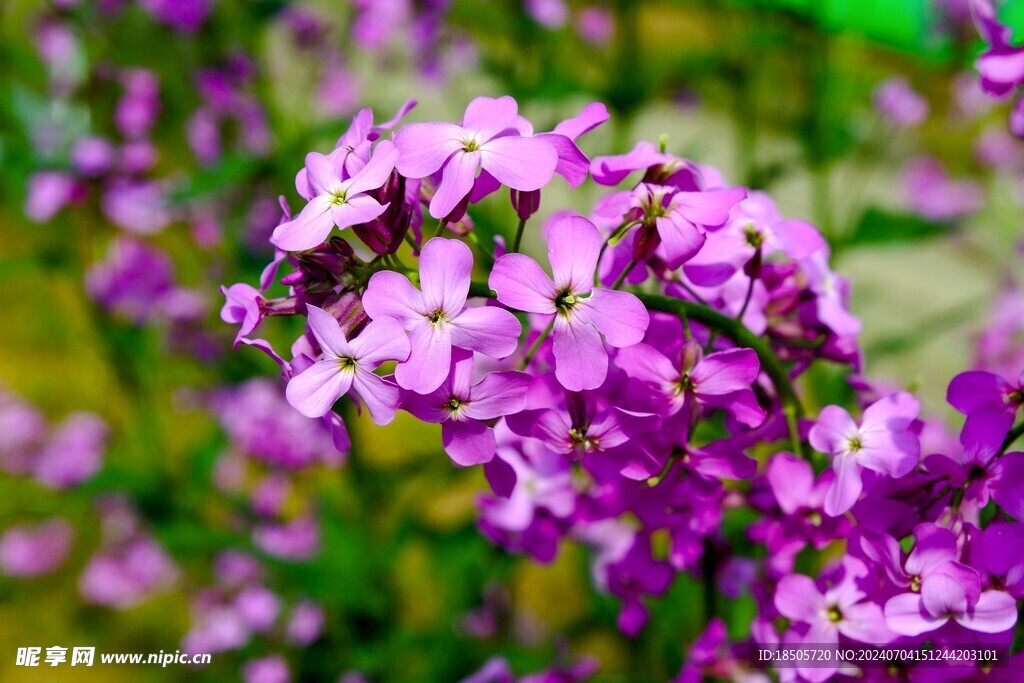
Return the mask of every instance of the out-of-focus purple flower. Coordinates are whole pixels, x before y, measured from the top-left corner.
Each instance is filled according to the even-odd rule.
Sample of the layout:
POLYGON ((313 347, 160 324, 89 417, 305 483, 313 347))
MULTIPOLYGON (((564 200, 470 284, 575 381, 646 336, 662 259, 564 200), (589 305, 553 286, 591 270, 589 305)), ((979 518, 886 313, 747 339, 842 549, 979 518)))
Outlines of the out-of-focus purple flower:
POLYGON ((536 22, 545 28, 554 30, 563 27, 569 19, 569 9, 564 0, 524 0, 523 6, 527 14, 536 22))
POLYGON ((148 134, 158 118, 161 106, 159 96, 159 78, 151 71, 139 67, 123 72, 121 80, 125 91, 117 104, 114 116, 115 123, 123 136, 128 139, 138 139, 148 134))
POLYGON ((81 193, 78 183, 71 175, 56 171, 41 171, 32 175, 29 181, 28 191, 24 208, 25 215, 34 222, 46 222, 50 220, 65 206, 78 198, 81 193))
POLYGON ((332 445, 331 433, 321 421, 305 418, 289 406, 281 390, 276 383, 269 380, 256 379, 217 395, 213 402, 214 411, 236 449, 257 460, 272 466, 293 469, 308 467, 319 462, 337 465, 339 457, 332 445))
POLYGON ((302 561, 310 558, 320 551, 320 536, 318 524, 315 518, 307 516, 298 518, 286 523, 269 523, 261 524, 254 528, 252 534, 255 544, 269 554, 282 559, 294 561, 302 561))
POLYGON ((843 514, 857 501, 863 489, 861 469, 865 468, 895 478, 904 477, 917 466, 920 455, 920 442, 910 428, 920 409, 919 403, 909 393, 896 393, 876 402, 865 410, 859 427, 845 410, 837 406, 827 406, 822 410, 817 423, 810 431, 809 440, 815 449, 832 456, 836 478, 825 499, 824 511, 833 516, 843 514))
POLYGON ((601 7, 584 7, 579 10, 573 23, 576 31, 580 38, 589 43, 596 45, 606 44, 612 37, 615 31, 615 21, 614 14, 608 9, 601 7))
POLYGON ((400 153, 397 165, 400 174, 410 178, 426 178, 444 169, 429 208, 432 217, 444 220, 471 193, 480 167, 501 184, 519 191, 536 191, 550 182, 558 162, 558 154, 551 145, 540 139, 515 135, 519 107, 513 98, 506 96, 497 99, 482 97, 474 99, 467 107, 461 125, 446 123, 415 123, 404 126, 395 134, 395 145, 400 153))
POLYGON ((496 443, 493 431, 488 425, 488 421, 520 412, 525 406, 527 389, 531 379, 527 373, 513 371, 489 373, 480 381, 473 383, 473 356, 471 352, 456 349, 452 351, 450 371, 440 387, 430 394, 423 395, 409 391, 402 391, 402 408, 426 422, 441 423, 444 448, 455 463, 465 466, 487 463, 494 457, 496 443))
POLYGON ((120 228, 136 234, 147 235, 161 231, 175 220, 175 214, 167 199, 166 189, 162 183, 157 181, 147 181, 120 178, 112 180, 105 189, 102 199, 102 208, 105 215, 120 228))
POLYGON ((201 27, 212 10, 212 0, 139 0, 139 4, 158 21, 182 32, 193 33, 201 27))
POLYGON ((77 171, 83 176, 92 177, 102 176, 110 170, 116 162, 116 151, 109 141, 103 138, 94 136, 84 136, 77 140, 71 150, 71 159, 77 171))
POLYGON ((70 550, 75 531, 67 521, 59 517, 55 517, 38 524, 10 526, 0 537, 0 571, 11 577, 29 577, 51 573, 61 565, 70 550))
POLYGON ((912 88, 908 81, 901 77, 894 77, 887 80, 877 87, 873 94, 873 103, 875 107, 891 124, 901 127, 911 127, 919 125, 928 117, 929 107, 927 100, 912 88))
POLYGON ((100 469, 109 431, 105 422, 95 414, 79 412, 68 415, 39 454, 34 467, 34 477, 47 487, 55 489, 66 489, 89 479, 100 469))
POLYGON ((577 391, 599 388, 607 376, 608 356, 603 342, 620 349, 641 342, 649 322, 649 316, 643 304, 632 294, 594 287, 593 280, 602 241, 596 227, 585 218, 570 215, 557 219, 547 230, 549 254, 554 280, 545 274, 536 261, 522 254, 506 254, 498 259, 489 278, 489 286, 496 291, 498 301, 511 308, 553 317, 553 347, 558 381, 567 389, 577 391))
POLYGON ((285 638, 292 645, 298 647, 306 647, 319 637, 325 624, 325 614, 323 609, 316 603, 309 600, 304 600, 295 604, 288 616, 285 626, 285 638))
POLYGON ((84 569, 78 584, 80 595, 88 602, 117 609, 125 609, 142 601, 154 593, 168 588, 176 579, 178 575, 176 567, 160 545, 148 537, 139 536, 132 539, 101 548, 94 554, 84 569))
POLYGON ((165 303, 172 297, 175 286, 175 277, 172 262, 166 253, 141 241, 127 237, 119 237, 111 242, 104 260, 95 263, 88 268, 85 278, 85 288, 91 298, 104 308, 135 323, 145 323, 159 317, 166 312, 165 303))
POLYGON ((10 474, 21 475, 30 473, 36 462, 38 453, 42 448, 46 439, 48 426, 45 418, 41 412, 0 385, 0 469, 10 474))
POLYGON ((435 237, 426 243, 420 255, 419 270, 421 291, 414 288, 405 276, 392 271, 382 271, 372 275, 362 300, 367 313, 373 320, 395 319, 408 331, 411 350, 407 360, 399 363, 395 370, 395 379, 402 388, 426 395, 437 390, 448 375, 454 347, 475 351, 494 358, 504 358, 515 351, 521 331, 521 323, 509 312, 496 306, 470 307, 466 305, 473 262, 472 252, 463 242, 435 237))
POLYGON ((942 163, 937 159, 930 157, 922 157, 909 161, 902 170, 903 177, 904 195, 911 210, 925 219, 937 221, 953 221, 975 212, 981 207, 984 197, 981 187, 972 181, 951 179, 942 163))
POLYGON ((243 588, 235 597, 233 603, 234 608, 242 617, 248 627, 255 632, 263 632, 269 630, 274 624, 281 611, 281 600, 275 593, 265 586, 259 585, 250 585, 243 588))
POLYGON ((385 425, 393 419, 398 403, 398 388, 372 372, 382 363, 391 360, 404 361, 409 355, 409 342, 400 326, 389 319, 372 321, 351 341, 347 340, 338 322, 332 315, 317 307, 308 305, 308 325, 322 352, 322 359, 288 381, 286 396, 289 403, 307 417, 320 417, 328 413, 338 398, 351 391, 365 403, 374 422, 385 425))
POLYGON ((264 657, 247 661, 242 665, 242 673, 245 683, 288 683, 292 680, 291 673, 286 660, 280 655, 269 655, 264 657))

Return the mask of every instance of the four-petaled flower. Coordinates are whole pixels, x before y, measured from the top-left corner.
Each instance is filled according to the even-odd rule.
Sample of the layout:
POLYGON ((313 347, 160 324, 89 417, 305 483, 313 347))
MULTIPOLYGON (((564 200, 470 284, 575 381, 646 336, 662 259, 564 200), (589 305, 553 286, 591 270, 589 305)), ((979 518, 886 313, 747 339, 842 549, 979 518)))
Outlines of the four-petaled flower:
POLYGON ((853 506, 864 489, 860 470, 864 468, 896 478, 904 477, 917 466, 920 454, 919 438, 909 429, 919 413, 919 403, 909 394, 901 392, 889 395, 865 409, 861 423, 857 425, 845 410, 837 406, 827 406, 822 410, 817 423, 810 431, 809 438, 811 445, 818 451, 832 455, 836 478, 826 497, 824 507, 826 513, 834 516, 843 514, 853 506))
POLYGON ((401 395, 401 407, 423 421, 442 424, 442 440, 445 450, 455 463, 464 466, 487 463, 494 457, 496 446, 495 435, 486 421, 517 413, 525 407, 527 390, 531 381, 531 376, 524 372, 510 371, 489 373, 477 383, 472 383, 473 367, 473 354, 457 348, 452 354, 450 371, 441 386, 431 393, 426 395, 404 390, 401 395))
POLYGON ((346 177, 343 157, 330 157, 314 152, 306 156, 306 168, 309 187, 314 196, 296 217, 275 229, 271 241, 279 248, 288 251, 304 251, 322 244, 335 226, 341 229, 368 222, 378 217, 388 208, 389 204, 381 204, 367 193, 383 186, 394 169, 399 153, 390 141, 384 140, 378 144, 366 165, 350 177, 346 177))
POLYGON ((431 216, 443 220, 472 190, 481 167, 502 184, 519 191, 539 190, 550 181, 558 163, 558 153, 548 141, 538 137, 521 137, 517 131, 518 105, 512 97, 495 98, 479 97, 470 102, 465 112, 461 125, 440 122, 407 124, 395 134, 395 145, 400 153, 396 166, 400 173, 409 178, 425 178, 443 169, 441 179, 429 207, 431 216))
POLYGON ((323 309, 308 305, 309 327, 323 353, 322 359, 291 379, 287 385, 286 396, 289 403, 307 417, 320 417, 328 413, 336 400, 351 390, 365 403, 373 420, 378 424, 387 424, 393 419, 399 400, 398 387, 372 372, 383 362, 389 360, 403 360, 409 355, 409 341, 400 326, 389 320, 371 322, 351 341, 347 340, 337 320, 323 309))
POLYGON ((520 254, 506 254, 498 259, 489 278, 489 286, 496 291, 498 300, 511 308, 534 313, 553 315, 553 350, 556 363, 555 374, 562 386, 571 391, 595 389, 603 383, 607 373, 608 355, 601 338, 615 348, 629 347, 641 341, 649 323, 649 315, 643 304, 633 294, 594 287, 593 281, 601 246, 601 238, 596 227, 588 220, 579 216, 561 216, 548 229, 549 260, 555 279, 549 278, 533 258, 520 254))
POLYGON ((374 320, 389 318, 399 321, 409 333, 411 349, 408 359, 397 366, 394 376, 400 387, 426 395, 437 389, 447 377, 454 346, 496 358, 503 358, 515 352, 521 330, 520 322, 509 311, 496 307, 487 306, 472 308, 466 306, 473 260, 471 250, 462 242, 435 237, 425 245, 420 256, 419 269, 421 291, 415 289, 404 275, 391 271, 381 271, 372 276, 362 300, 366 313, 374 320))

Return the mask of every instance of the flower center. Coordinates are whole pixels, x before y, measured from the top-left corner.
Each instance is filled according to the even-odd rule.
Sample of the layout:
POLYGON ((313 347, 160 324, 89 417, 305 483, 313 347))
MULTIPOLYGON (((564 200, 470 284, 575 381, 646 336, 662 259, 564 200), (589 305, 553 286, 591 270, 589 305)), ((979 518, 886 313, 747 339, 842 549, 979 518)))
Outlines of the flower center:
POLYGON ((1019 405, 1024 404, 1024 389, 1018 389, 1008 394, 1008 402, 1012 404, 1017 404, 1019 405))
POLYGON ((912 592, 920 592, 922 585, 922 580, 920 576, 915 575, 911 577, 910 582, 910 588, 912 592))
POLYGON ((580 300, 571 290, 565 289, 557 295, 554 302, 557 311, 564 315, 568 314, 571 310, 580 300))
POLYGON ((823 519, 820 513, 816 510, 809 510, 806 514, 806 519, 807 523, 814 527, 818 527, 822 525, 823 519))
POLYGON ((587 436, 587 427, 578 428, 573 427, 569 431, 570 438, 574 446, 586 450, 596 450, 599 446, 599 440, 587 436))
POLYGON ((426 316, 430 321, 432 325, 438 325, 446 320, 446 315, 443 309, 436 309, 436 310, 426 315, 426 316))
POLYGON ((674 392, 676 396, 678 396, 689 391, 691 392, 695 390, 696 385, 688 373, 683 373, 675 383, 674 392))
POLYGON ((855 435, 848 438, 847 443, 847 449, 849 454, 855 453, 859 451, 863 448, 863 444, 861 439, 859 435, 855 435))
POLYGON ((456 396, 451 396, 447 403, 444 404, 443 408, 449 412, 450 416, 454 419, 458 419, 460 416, 463 408, 468 402, 456 396))
POLYGON ((463 151, 467 153, 478 151, 480 147, 480 143, 474 138, 470 138, 467 140, 463 140, 463 151))
POLYGON ((833 623, 837 623, 843 621, 843 615, 837 604, 833 606, 826 611, 826 615, 829 621, 833 623))
POLYGON ((341 206, 345 204, 347 200, 347 195, 346 191, 336 191, 332 193, 331 203, 337 206, 341 206))
POLYGON ((762 246, 765 238, 762 232, 759 231, 753 221, 746 221, 744 228, 744 232, 747 244, 756 249, 762 246))
POLYGON ((353 357, 347 356, 343 356, 338 359, 338 363, 342 372, 349 371, 353 371, 356 365, 356 361, 353 357))

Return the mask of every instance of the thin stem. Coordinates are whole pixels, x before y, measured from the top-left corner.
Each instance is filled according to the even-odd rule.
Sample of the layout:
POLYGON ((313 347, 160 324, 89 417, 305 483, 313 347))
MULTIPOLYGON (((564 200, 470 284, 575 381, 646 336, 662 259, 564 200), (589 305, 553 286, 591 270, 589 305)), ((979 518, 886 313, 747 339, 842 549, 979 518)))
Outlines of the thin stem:
POLYGON ((405 242, 411 247, 414 252, 421 251, 419 246, 408 232, 407 232, 404 237, 405 242))
POLYGON ((448 224, 447 219, 441 219, 438 224, 438 225, 433 234, 432 237, 437 237, 441 236, 444 232, 448 224))
POLYGON ((520 250, 521 243, 527 221, 527 218, 520 218, 512 247, 511 253, 518 253, 520 250))
POLYGON ((637 263, 635 259, 632 259, 627 265, 615 282, 612 287, 613 290, 618 290, 623 283, 634 268, 636 267, 637 263))
POLYGON ((524 370, 528 367, 534 356, 551 332, 553 328, 554 321, 552 321, 540 334, 526 355, 520 367, 520 370, 524 370))
POLYGON ((1014 427, 1007 435, 1003 442, 999 452, 999 456, 1003 454, 1012 446, 1014 442, 1022 436, 1024 436, 1024 422, 1021 422, 1014 427))
POLYGON ((750 304, 755 283, 755 277, 749 277, 749 282, 743 303, 739 312, 735 317, 738 321, 742 320, 750 304))

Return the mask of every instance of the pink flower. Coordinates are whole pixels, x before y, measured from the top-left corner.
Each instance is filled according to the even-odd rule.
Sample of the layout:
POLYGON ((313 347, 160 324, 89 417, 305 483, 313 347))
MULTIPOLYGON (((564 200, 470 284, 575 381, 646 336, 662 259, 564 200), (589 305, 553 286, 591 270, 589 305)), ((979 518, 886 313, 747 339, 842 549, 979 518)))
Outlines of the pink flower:
POLYGON ((479 97, 470 102, 460 125, 440 122, 407 124, 395 134, 395 146, 401 152, 396 166, 402 175, 411 178, 425 178, 443 169, 440 183, 430 204, 430 214, 439 220, 448 216, 473 188, 478 171, 481 167, 502 184, 519 191, 537 191, 551 180, 558 162, 558 154, 550 144, 542 139, 514 135, 518 116, 518 105, 512 97, 495 98, 479 97))
POLYGON ((308 304, 309 326, 323 353, 322 359, 291 379, 287 385, 286 396, 289 403, 307 417, 320 417, 328 413, 337 399, 352 390, 365 402, 372 418, 378 424, 388 424, 393 418, 398 402, 398 388, 373 373, 374 369, 386 360, 404 360, 409 354, 409 342, 400 327, 388 320, 372 322, 352 341, 347 340, 337 320, 324 310, 308 304))
POLYGON ((55 517, 37 525, 18 525, 8 528, 0 538, 0 571, 9 576, 24 577, 46 574, 56 570, 68 554, 74 534, 72 527, 63 518, 55 517))
POLYGON ((502 359, 515 351, 521 330, 520 322, 508 311, 495 307, 466 307, 473 261, 471 250, 462 242, 440 238, 428 241, 421 252, 419 276, 422 291, 415 289, 405 276, 392 271, 382 271, 372 275, 362 301, 366 312, 373 320, 390 319, 398 321, 409 334, 411 354, 396 366, 395 378, 400 387, 422 394, 428 394, 438 389, 448 375, 453 346, 502 359))
POLYGON ((649 323, 649 315, 642 303, 633 294, 593 287, 594 273, 601 247, 601 238, 596 227, 587 219, 572 215, 559 217, 548 230, 549 258, 555 280, 546 275, 536 261, 522 254, 506 254, 497 260, 489 280, 489 286, 496 291, 498 300, 511 308, 533 313, 553 315, 553 341, 557 380, 567 389, 574 391, 598 388, 607 375, 608 357, 602 339, 616 348, 629 347, 641 341, 649 323))
POLYGON ((859 427, 845 410, 837 406, 826 406, 821 412, 818 422, 810 431, 809 438, 811 445, 818 451, 832 455, 836 478, 825 499, 824 509, 827 514, 835 516, 845 513, 857 500, 863 489, 860 469, 864 468, 896 478, 904 477, 917 466, 920 454, 920 442, 910 428, 920 409, 919 403, 909 394, 903 392, 890 395, 874 403, 865 410, 859 427))
POLYGON ((490 373, 476 383, 472 383, 473 367, 473 354, 457 349, 453 354, 448 377, 437 390, 427 395, 402 392, 402 407, 425 422, 442 424, 442 439, 445 450, 456 464, 467 466, 489 462, 494 456, 496 445, 494 433, 486 421, 519 412, 525 407, 530 377, 527 373, 511 371, 490 373))
POLYGON ((341 229, 371 221, 381 215, 390 204, 382 205, 367 193, 383 186, 394 169, 398 153, 390 141, 385 140, 378 144, 371 158, 361 170, 346 178, 344 163, 347 155, 333 158, 313 152, 306 156, 306 169, 309 186, 314 196, 294 219, 277 227, 271 241, 278 247, 287 251, 301 251, 313 248, 324 242, 335 226, 341 229))

